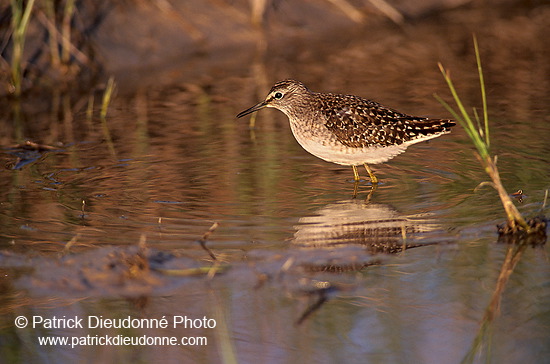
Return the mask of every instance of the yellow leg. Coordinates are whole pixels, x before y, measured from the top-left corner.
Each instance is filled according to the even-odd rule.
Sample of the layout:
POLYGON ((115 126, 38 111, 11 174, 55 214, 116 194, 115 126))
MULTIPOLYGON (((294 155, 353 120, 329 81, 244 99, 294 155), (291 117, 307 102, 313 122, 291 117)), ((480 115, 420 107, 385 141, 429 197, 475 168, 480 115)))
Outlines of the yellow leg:
POLYGON ((357 195, 359 183, 360 182, 356 181, 354 183, 354 189, 352 197, 354 200, 357 196, 357 195))
POLYGON ((354 175, 354 181, 357 182, 360 180, 360 177, 356 166, 352 165, 352 167, 354 175))
POLYGON ((369 203, 374 193, 374 192, 377 188, 377 184, 373 184, 368 194, 365 199, 365 203, 369 203))
POLYGON ((371 182, 373 185, 378 184, 378 180, 376 176, 375 176, 373 172, 368 165, 368 164, 365 163, 364 166, 369 175, 371 182))

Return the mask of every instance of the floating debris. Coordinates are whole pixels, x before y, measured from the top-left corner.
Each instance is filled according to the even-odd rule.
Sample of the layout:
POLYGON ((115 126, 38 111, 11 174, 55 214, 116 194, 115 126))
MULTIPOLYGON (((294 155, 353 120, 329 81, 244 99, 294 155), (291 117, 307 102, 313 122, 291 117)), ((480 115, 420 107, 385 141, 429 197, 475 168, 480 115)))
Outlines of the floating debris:
POLYGON ((10 148, 5 149, 6 153, 12 155, 16 157, 16 159, 5 164, 7 169, 12 169, 17 170, 21 169, 27 165, 32 163, 38 160, 47 152, 55 151, 61 148, 48 145, 38 143, 30 141, 26 141, 26 142, 16 145, 10 148))

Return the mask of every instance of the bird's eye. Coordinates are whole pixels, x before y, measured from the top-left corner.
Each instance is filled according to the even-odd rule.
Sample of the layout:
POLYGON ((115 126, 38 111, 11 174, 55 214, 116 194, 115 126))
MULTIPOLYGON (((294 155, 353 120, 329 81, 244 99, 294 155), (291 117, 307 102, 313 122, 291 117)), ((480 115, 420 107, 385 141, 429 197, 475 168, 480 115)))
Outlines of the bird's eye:
POLYGON ((283 95, 284 94, 280 92, 277 92, 274 94, 274 98, 278 100, 281 99, 282 99, 283 95))

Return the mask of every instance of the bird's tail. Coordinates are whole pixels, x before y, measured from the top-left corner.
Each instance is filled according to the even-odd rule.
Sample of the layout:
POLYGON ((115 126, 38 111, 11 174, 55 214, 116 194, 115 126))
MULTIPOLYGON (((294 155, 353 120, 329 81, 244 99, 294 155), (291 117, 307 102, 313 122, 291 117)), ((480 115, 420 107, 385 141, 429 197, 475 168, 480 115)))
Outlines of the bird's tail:
POLYGON ((425 135, 444 133, 449 132, 451 127, 455 126, 456 122, 452 120, 446 119, 435 119, 425 118, 416 120, 412 123, 418 134, 425 135))

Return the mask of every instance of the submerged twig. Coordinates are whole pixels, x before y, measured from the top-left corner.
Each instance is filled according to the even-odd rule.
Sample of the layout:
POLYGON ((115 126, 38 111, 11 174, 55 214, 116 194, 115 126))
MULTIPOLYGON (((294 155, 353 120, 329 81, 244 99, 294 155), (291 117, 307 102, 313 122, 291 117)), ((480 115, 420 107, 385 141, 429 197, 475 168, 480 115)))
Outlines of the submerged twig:
POLYGON ((80 237, 80 233, 78 233, 66 244, 61 253, 62 256, 67 255, 72 247, 77 241, 80 237))
POLYGON ((318 299, 306 309, 295 323, 296 327, 302 324, 309 316, 320 308, 328 299, 326 292, 326 288, 325 290, 320 290, 316 292, 318 295, 318 299))
POLYGON ((210 256, 213 260, 217 260, 216 256, 213 253, 206 245, 206 242, 209 237, 216 229, 219 225, 219 224, 220 223, 216 222, 207 230, 209 231, 205 232, 201 239, 197 240, 201 246, 210 256))
POLYGON ((295 323, 296 327, 297 326, 301 325, 307 318, 321 307, 324 303, 328 301, 328 294, 338 289, 329 282, 325 281, 319 281, 315 282, 313 290, 305 292, 306 294, 311 296, 316 295, 318 296, 317 300, 310 305, 302 314, 295 323))

